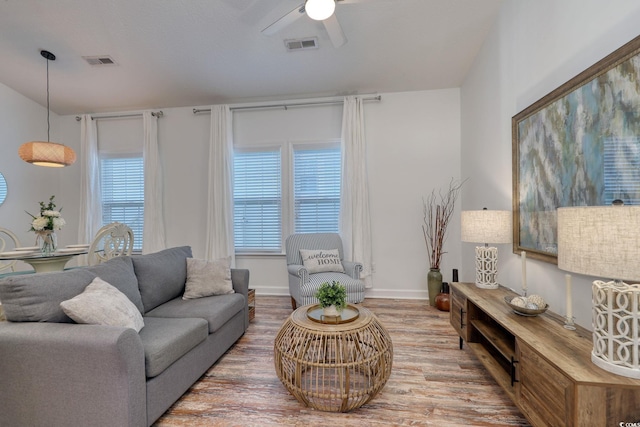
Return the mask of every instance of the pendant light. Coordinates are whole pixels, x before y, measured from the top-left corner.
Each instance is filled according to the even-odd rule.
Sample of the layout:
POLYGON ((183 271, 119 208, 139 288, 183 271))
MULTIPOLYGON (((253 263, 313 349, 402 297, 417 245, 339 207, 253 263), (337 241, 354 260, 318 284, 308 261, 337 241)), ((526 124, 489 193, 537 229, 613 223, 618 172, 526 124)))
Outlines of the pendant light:
POLYGON ((74 163, 76 159, 76 154, 72 149, 60 143, 50 142, 50 122, 49 91, 49 61, 56 59, 55 55, 48 51, 43 50, 39 53, 47 60, 47 141, 35 141, 27 142, 21 145, 18 151, 19 156, 26 162, 39 166, 56 167, 61 167, 68 166, 74 163))
POLYGON ((321 21, 326 19, 333 15, 336 5, 334 0, 307 0, 305 4, 305 10, 310 19, 321 21))

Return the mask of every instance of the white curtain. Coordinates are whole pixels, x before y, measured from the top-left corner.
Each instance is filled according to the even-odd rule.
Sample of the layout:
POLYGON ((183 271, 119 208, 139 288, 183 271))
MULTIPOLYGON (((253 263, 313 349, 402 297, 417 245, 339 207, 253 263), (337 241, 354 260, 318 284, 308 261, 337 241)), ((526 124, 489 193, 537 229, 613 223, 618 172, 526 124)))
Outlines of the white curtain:
MULTIPOLYGON (((95 235, 102 225, 102 210, 100 181, 99 158, 97 136, 97 125, 90 115, 86 114, 81 116, 81 133, 80 162, 81 171, 80 176, 79 226, 78 231, 78 243, 91 243, 95 235)), ((85 258, 83 262, 79 260, 79 264, 87 263, 85 258)))
POLYGON ((235 266, 235 252, 233 242, 233 141, 231 136, 232 128, 232 114, 228 105, 212 105, 211 110, 211 132, 209 144, 209 185, 207 209, 207 227, 206 258, 210 260, 231 257, 231 266, 235 266))
POLYGON ((143 240, 142 253, 149 253, 156 252, 165 248, 165 228, 163 210, 163 177, 158 146, 157 117, 152 115, 150 111, 144 111, 143 116, 143 150, 144 172, 144 217, 143 240))
POLYGON ((340 233, 343 240, 345 259, 359 262, 363 264, 363 271, 361 277, 364 281, 367 288, 372 288, 372 252, 369 195, 366 159, 366 147, 364 131, 364 124, 363 103, 361 98, 350 96, 344 99, 342 130, 342 169, 341 202, 340 233))
POLYGON ((231 265, 235 266, 235 259, 233 229, 233 195, 232 191, 233 167, 232 120, 232 113, 227 105, 211 106, 211 122, 208 178, 209 188, 208 192, 206 240, 206 259, 211 260, 222 258, 231 257, 231 265))

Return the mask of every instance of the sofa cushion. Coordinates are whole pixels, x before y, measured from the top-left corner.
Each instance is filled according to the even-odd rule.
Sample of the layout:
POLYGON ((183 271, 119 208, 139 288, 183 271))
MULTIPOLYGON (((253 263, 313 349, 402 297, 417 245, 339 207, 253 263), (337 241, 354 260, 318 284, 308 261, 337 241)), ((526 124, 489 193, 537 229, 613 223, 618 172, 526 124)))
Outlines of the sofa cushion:
POLYGON ((142 315, 130 299, 118 289, 97 276, 86 288, 82 293, 68 300, 62 302, 60 305, 64 312, 77 323, 116 326, 131 328, 139 332, 144 326, 142 315))
POLYGON ((184 290, 186 278, 186 258, 192 256, 191 248, 188 246, 166 249, 156 253, 131 257, 133 262, 134 270, 138 280, 138 284, 145 312, 147 312, 164 303, 182 294, 184 290))
POLYGON ((221 295, 188 300, 177 298, 163 304, 151 311, 146 313, 146 317, 162 317, 173 318, 196 317, 204 319, 208 322, 210 334, 216 331, 239 312, 243 311, 245 306, 244 295, 237 293, 233 294, 221 295))
POLYGON ((91 272, 116 288, 128 297, 141 313, 145 313, 140 292, 138 286, 138 280, 135 274, 131 258, 127 256, 119 256, 111 259, 103 263, 87 268, 91 272))
POLYGON ((185 287, 185 291, 183 295, 183 299, 193 299, 215 295, 229 294, 234 292, 231 278, 230 261, 230 257, 210 261, 191 258, 187 258, 187 277, 185 287))
POLYGON ((87 269, 75 269, 62 272, 57 272, 10 276, 0 280, 0 300, 4 309, 7 320, 18 322, 59 322, 74 323, 65 313, 60 306, 61 302, 72 298, 81 293, 92 281, 97 275, 87 269))
POLYGON ((208 334, 206 321, 200 318, 176 318, 144 317, 145 327, 140 331, 139 335, 143 345, 145 357, 145 371, 147 378, 155 377, 180 358, 207 338, 208 334))

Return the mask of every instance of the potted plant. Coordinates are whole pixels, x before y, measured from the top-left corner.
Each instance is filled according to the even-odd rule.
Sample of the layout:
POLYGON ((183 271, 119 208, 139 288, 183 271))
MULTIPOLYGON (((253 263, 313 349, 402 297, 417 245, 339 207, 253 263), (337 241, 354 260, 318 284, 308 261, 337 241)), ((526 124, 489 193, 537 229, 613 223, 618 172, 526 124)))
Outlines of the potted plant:
POLYGON ((429 260, 430 270, 428 274, 428 290, 430 305, 435 307, 435 297, 441 291, 442 283, 442 275, 440 271, 441 258, 444 253, 443 246, 447 236, 447 228, 454 212, 455 203, 458 197, 461 188, 464 182, 458 182, 452 179, 447 190, 436 193, 435 189, 427 199, 423 199, 423 232, 429 256, 429 260))
POLYGON ((322 283, 315 295, 323 309, 323 314, 326 316, 339 316, 342 311, 346 306, 346 287, 335 280, 330 283, 328 282, 322 283))

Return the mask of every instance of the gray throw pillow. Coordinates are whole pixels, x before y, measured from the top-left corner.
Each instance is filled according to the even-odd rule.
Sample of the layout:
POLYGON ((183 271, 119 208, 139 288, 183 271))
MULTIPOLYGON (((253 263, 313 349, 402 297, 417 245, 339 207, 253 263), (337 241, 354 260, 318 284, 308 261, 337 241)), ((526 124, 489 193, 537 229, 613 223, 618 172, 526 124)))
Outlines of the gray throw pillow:
POLYGON ((186 280, 186 259, 192 257, 191 247, 187 246, 167 249, 155 253, 131 257, 137 278, 145 313, 162 304, 183 294, 186 280))
POLYGON ((337 249, 325 250, 327 249, 319 250, 310 250, 300 249, 300 254, 302 258, 304 267, 308 270, 309 273, 332 272, 337 272, 344 273, 344 269, 340 257, 339 250, 337 249))
POLYGON ((187 258, 187 277, 183 299, 192 299, 216 295, 221 295, 234 293, 231 277, 230 264, 230 257, 211 261, 191 258, 187 258))
POLYGON ((86 288, 82 293, 66 301, 60 303, 62 310, 72 319, 77 323, 116 326, 135 329, 138 333, 144 326, 144 322, 141 314, 137 308, 126 295, 121 292, 116 288, 97 276, 86 288))

